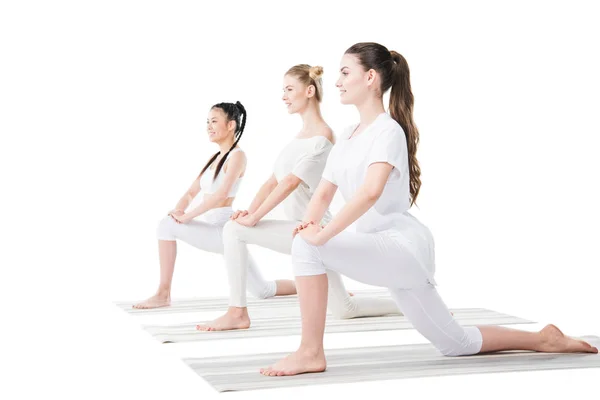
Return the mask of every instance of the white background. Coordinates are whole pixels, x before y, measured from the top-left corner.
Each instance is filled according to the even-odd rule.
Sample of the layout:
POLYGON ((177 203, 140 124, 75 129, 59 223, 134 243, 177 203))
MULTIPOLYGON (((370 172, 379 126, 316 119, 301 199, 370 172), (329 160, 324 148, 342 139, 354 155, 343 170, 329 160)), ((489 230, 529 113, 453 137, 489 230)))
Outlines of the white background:
MULTIPOLYGON (((115 308, 113 301, 142 299, 154 293, 159 279, 155 231, 158 221, 174 206, 216 147, 208 142, 205 132, 206 114, 213 103, 242 101, 248 111, 248 124, 241 143, 249 158, 247 176, 234 207, 247 208, 258 186, 267 178, 278 151, 301 127, 299 116, 289 116, 281 100, 283 73, 297 62, 324 66, 323 116, 336 132, 359 118, 353 107, 340 105, 334 85, 343 51, 358 41, 376 41, 405 55, 411 68, 416 120, 422 137, 419 152, 423 185, 415 214, 430 226, 436 238, 438 289, 450 307, 484 307, 539 321, 531 330, 551 321, 571 335, 600 334, 597 306, 599 216, 598 173, 600 66, 597 47, 600 30, 590 2, 352 2, 174 2, 110 1, 3 2, 0 8, 0 113, 2 190, 1 361, 3 398, 30 398, 34 395, 67 398, 191 399, 217 396, 216 392, 179 360, 183 357, 295 350, 300 338, 288 337, 162 346, 138 327, 145 317, 132 317, 115 308)), ((469 399, 543 396, 547 398, 595 398, 599 369, 413 379, 224 394, 236 398, 272 398, 280 396, 434 398, 454 395, 469 399)), ((173 290, 174 298, 225 295, 227 287, 220 257, 180 245, 173 290)), ((425 342, 416 332, 407 331, 329 335, 326 348, 425 342)), ((292 277, 289 258, 258 249, 254 253, 268 277, 292 277)), ((206 320, 219 314, 177 315, 172 321, 206 320)), ((364 288, 360 283, 347 280, 348 289, 364 288)))

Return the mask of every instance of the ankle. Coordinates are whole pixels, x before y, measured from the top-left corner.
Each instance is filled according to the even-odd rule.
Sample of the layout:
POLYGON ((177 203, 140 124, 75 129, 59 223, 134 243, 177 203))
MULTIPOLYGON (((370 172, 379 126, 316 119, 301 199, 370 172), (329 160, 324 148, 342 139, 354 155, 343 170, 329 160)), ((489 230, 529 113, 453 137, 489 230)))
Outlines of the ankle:
POLYGON ((322 343, 317 343, 301 342, 300 346, 297 352, 300 353, 305 356, 310 357, 316 357, 324 354, 324 350, 323 345, 322 343))
POLYGON ((236 307, 230 306, 228 309, 227 314, 236 318, 241 318, 248 317, 247 307, 236 307))
POLYGON ((170 299, 170 287, 163 286, 159 286, 159 287, 156 294, 159 297, 170 299))

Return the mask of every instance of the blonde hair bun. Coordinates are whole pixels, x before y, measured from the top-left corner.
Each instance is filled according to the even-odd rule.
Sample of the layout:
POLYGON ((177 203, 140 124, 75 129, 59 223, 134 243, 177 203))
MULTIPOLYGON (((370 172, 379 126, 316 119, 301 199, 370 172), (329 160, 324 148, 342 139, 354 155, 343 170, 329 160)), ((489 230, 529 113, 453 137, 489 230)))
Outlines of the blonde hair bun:
POLYGON ((310 77, 315 81, 321 78, 323 74, 323 67, 319 66, 312 66, 314 67, 310 67, 309 72, 310 77))

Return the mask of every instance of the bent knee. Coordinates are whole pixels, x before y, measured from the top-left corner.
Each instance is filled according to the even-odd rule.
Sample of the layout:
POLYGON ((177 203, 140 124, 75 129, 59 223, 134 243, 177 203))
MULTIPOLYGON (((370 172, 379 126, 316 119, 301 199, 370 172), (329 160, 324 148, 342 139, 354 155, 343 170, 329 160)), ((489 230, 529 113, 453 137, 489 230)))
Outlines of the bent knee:
POLYGON ((253 297, 260 299, 265 299, 270 298, 275 296, 277 291, 277 286, 275 281, 265 282, 267 283, 258 288, 249 287, 248 290, 253 297))
POLYGON ((300 235, 296 235, 292 243, 292 260, 294 275, 297 276, 310 276, 323 274, 327 273, 322 261, 320 254, 316 246, 310 244, 303 239, 300 235))
POLYGON ((460 340, 441 346, 436 346, 441 353, 445 356, 452 357, 463 356, 476 354, 480 352, 482 345, 482 337, 478 327, 464 327, 464 334, 460 340))
POLYGON ((175 240, 173 232, 173 227, 176 223, 171 216, 167 216, 159 221, 157 229, 157 238, 160 240, 175 240))
POLYGON ((239 237, 239 233, 243 231, 245 229, 247 229, 247 227, 242 225, 238 223, 234 220, 228 220, 223 227, 223 236, 229 238, 237 238, 239 237))

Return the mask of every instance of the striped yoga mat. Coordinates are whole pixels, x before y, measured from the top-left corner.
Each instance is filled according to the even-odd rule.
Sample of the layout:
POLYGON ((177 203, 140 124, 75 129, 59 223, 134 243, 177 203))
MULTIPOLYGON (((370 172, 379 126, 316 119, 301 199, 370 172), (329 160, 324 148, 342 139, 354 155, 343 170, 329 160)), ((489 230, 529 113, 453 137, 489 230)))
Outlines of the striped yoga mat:
MULTIPOLYGON (((153 309, 133 309, 132 306, 136 302, 117 302, 116 306, 133 315, 164 314, 192 312, 223 311, 228 307, 229 301, 228 297, 202 297, 200 298, 184 299, 172 301, 171 306, 153 309)), ((298 295, 292 295, 290 296, 283 296, 264 299, 249 298, 247 302, 248 306, 251 311, 266 309, 273 310, 271 309, 298 307, 298 295)), ((391 298, 388 290, 376 289, 358 290, 352 292, 358 297, 365 296, 379 298, 391 298)))
MULTIPOLYGON (((242 330, 205 332, 196 330, 195 325, 206 321, 194 321, 187 323, 172 325, 144 325, 145 329, 158 340, 164 343, 176 343, 209 340, 216 340, 274 336, 301 335, 301 321, 299 316, 281 316, 276 317, 252 319, 252 326, 248 329, 242 330)), ((349 319, 345 320, 334 319, 328 316, 325 331, 327 333, 356 332, 411 329, 414 327, 403 315, 389 315, 387 316, 349 319)), ((459 323, 464 326, 483 325, 500 325, 534 323, 531 321, 485 309, 477 308, 451 309, 459 323)))
MULTIPOLYGON (((514 351, 490 354, 461 357, 444 357, 430 344, 409 345, 340 349, 326 351, 328 367, 324 373, 299 375, 288 377, 266 377, 259 373, 260 368, 267 367, 289 353, 278 353, 207 358, 189 358, 184 360, 195 372, 203 378, 219 392, 288 387, 321 384, 345 383, 447 375, 539 370, 586 368, 600 368, 600 354, 563 354, 514 351)), ((596 347, 600 347, 600 337, 594 336, 580 337, 596 347)))

